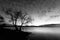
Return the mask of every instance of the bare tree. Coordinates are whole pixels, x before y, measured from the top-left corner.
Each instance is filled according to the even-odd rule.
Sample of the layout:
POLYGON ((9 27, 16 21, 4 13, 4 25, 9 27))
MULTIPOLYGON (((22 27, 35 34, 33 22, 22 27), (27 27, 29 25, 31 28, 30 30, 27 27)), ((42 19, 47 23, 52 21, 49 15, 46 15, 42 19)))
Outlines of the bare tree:
POLYGON ((3 8, 3 12, 4 11, 6 15, 10 15, 11 16, 10 20, 11 19, 10 21, 12 21, 12 23, 16 28, 16 30, 18 30, 16 26, 16 23, 17 19, 16 19, 14 14, 15 14, 13 10, 11 9, 13 8, 3 8))
POLYGON ((28 13, 23 13, 25 14, 22 14, 20 18, 21 20, 21 25, 27 24, 31 22, 32 22, 33 19, 31 18, 32 17, 27 14, 28 13))
POLYGON ((14 11, 10 8, 5 10, 5 14, 12 16, 11 17, 11 21, 13 22, 13 26, 14 24, 17 29, 16 22, 17 24, 17 21, 18 17, 21 21, 21 25, 19 26, 24 26, 22 25, 27 24, 31 22, 32 22, 32 20, 31 16, 28 15, 28 13, 22 13, 21 9, 20 11, 15 10, 17 11, 14 11))

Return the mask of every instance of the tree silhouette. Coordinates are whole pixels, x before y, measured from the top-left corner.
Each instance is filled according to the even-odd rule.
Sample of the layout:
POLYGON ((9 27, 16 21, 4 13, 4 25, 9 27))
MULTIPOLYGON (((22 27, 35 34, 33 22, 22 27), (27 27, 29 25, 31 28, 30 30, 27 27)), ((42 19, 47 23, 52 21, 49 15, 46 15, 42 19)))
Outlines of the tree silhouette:
POLYGON ((16 23, 17 23, 17 19, 20 19, 21 23, 20 27, 21 26, 23 26, 25 24, 32 22, 33 18, 32 20, 31 16, 28 15, 28 13, 22 13, 22 11, 20 9, 19 11, 15 10, 16 11, 12 10, 12 8, 7 8, 9 9, 3 9, 5 13, 6 14, 11 16, 11 20, 13 24, 13 26, 14 24, 18 31, 18 29, 16 23))
POLYGON ((15 14, 13 10, 11 9, 13 8, 10 8, 6 9, 8 8, 3 8, 3 12, 4 11, 6 15, 10 15, 11 17, 9 21, 12 21, 12 23, 16 28, 16 30, 18 30, 16 24, 17 18, 14 17, 17 17, 13 14, 15 14))

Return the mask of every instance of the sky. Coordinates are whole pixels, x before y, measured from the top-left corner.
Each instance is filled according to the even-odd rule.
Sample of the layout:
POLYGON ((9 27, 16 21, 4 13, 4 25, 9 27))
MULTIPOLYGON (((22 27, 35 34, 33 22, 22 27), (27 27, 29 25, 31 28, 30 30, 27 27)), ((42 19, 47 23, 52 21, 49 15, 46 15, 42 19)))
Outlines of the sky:
MULTIPOLYGON (((15 1, 14 0, 12 1, 13 0, 1 2, 0 6, 1 5, 1 7, 3 6, 3 7, 8 7, 9 8, 10 7, 16 8, 18 11, 19 9, 23 11, 23 13, 26 12, 34 19, 34 21, 32 21, 32 24, 30 23, 28 25, 35 25, 38 26, 38 25, 44 25, 44 24, 56 24, 57 23, 59 24, 60 23, 60 6, 59 3, 60 3, 60 0, 46 0, 45 2, 44 0, 29 0, 27 1, 27 0, 20 0, 20 1, 19 0, 16 1, 16 0, 15 1), (4 4, 2 5, 2 4, 4 4), (10 3, 10 4, 9 3, 10 3), (12 3, 13 3, 13 4, 12 3), (12 5, 11 5, 12 4, 12 5)), ((19 24, 20 25, 20 22, 18 21, 17 24, 19 24)), ((2 13, 3 11, 1 11, 2 13)))

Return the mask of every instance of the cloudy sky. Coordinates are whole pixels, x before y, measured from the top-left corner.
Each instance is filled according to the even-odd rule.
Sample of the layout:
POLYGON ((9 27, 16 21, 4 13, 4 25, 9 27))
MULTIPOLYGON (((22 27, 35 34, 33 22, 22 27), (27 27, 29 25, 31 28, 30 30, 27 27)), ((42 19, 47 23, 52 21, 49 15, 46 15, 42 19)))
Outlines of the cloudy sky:
MULTIPOLYGON (((19 9, 23 11, 24 12, 26 12, 35 20, 31 23, 33 24, 29 23, 29 25, 39 25, 46 24, 50 24, 54 23, 52 24, 59 23, 60 23, 60 4, 59 6, 60 0, 11 0, 3 1, 5 0, 1 1, 0 5, 2 6, 0 7, 9 7, 7 8, 11 7, 16 8, 18 11, 19 9)), ((4 13, 2 10, 1 13, 4 13)), ((18 22, 19 22, 19 21, 18 20, 18 22)))

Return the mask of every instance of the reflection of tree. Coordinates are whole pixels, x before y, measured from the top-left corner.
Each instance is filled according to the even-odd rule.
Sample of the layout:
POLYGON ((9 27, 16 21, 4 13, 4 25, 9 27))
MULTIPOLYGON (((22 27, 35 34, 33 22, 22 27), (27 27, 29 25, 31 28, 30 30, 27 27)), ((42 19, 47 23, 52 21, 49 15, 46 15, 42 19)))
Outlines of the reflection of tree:
POLYGON ((10 8, 6 9, 8 8, 4 9, 3 9, 5 13, 6 14, 11 16, 10 20, 11 18, 10 22, 11 20, 14 26, 15 24, 16 29, 17 27, 16 28, 17 19, 20 19, 21 23, 20 27, 21 25, 22 27, 24 23, 25 24, 32 22, 32 18, 26 13, 22 13, 22 11, 21 10, 17 11, 18 10, 13 10, 10 8))

